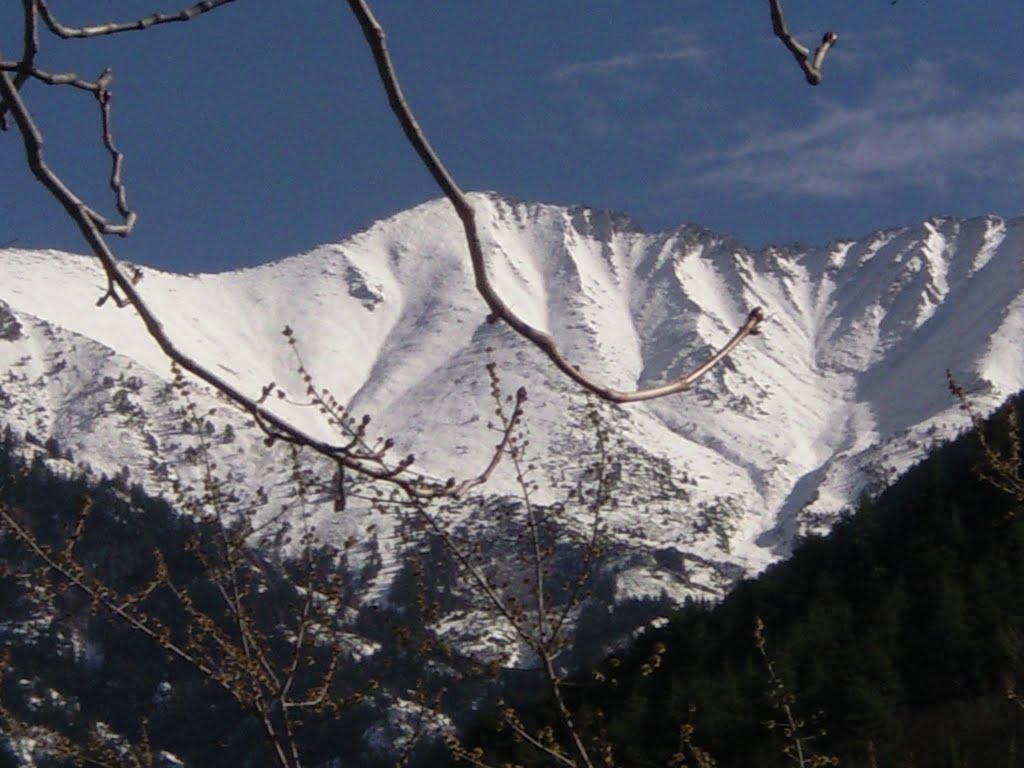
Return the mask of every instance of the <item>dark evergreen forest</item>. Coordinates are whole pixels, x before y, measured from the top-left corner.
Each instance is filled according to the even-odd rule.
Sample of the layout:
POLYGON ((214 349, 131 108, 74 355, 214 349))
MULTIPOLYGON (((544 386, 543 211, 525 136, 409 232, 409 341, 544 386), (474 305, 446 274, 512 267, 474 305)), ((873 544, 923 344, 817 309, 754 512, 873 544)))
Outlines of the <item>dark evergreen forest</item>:
MULTIPOLYGON (((785 765, 797 736, 807 756, 830 756, 849 766, 1024 767, 1024 682, 1024 499, 999 489, 983 477, 992 467, 973 432, 939 448, 878 498, 865 498, 826 535, 798 542, 791 558, 740 584, 720 604, 691 603, 676 611, 665 626, 645 631, 633 645, 565 683, 564 691, 584 738, 621 766, 698 765, 694 745, 727 768, 785 765), (763 655, 754 636, 758 619, 763 623, 763 655), (786 706, 800 727, 787 735, 786 706)), ((0 605, 3 609, 0 634, 8 667, 0 679, 0 702, 16 716, 39 719, 73 738, 98 718, 132 739, 142 736, 195 764, 269 765, 254 723, 203 677, 172 664, 146 639, 91 610, 81 596, 49 589, 60 597, 40 625, 40 604, 31 590, 32 560, 10 537, 0 537, 0 605), (30 711, 21 705, 38 687, 61 690, 74 707, 53 702, 30 711)), ((170 567, 201 596, 205 575, 185 542, 203 540, 203 533, 164 502, 148 498, 121 478, 88 481, 58 477, 41 457, 27 467, 14 458, 16 440, 8 432, 0 444, 0 499, 31 519, 41 540, 59 544, 87 497, 94 508, 82 549, 88 565, 129 590, 148 579, 154 549, 163 551, 170 567)), ((490 764, 548 765, 551 760, 498 727, 494 711, 466 731, 462 743, 483 748, 490 764)), ((372 719, 373 711, 356 705, 339 720, 311 724, 303 743, 323 759, 346 753, 372 719)), ((517 681, 504 695, 526 725, 553 723, 541 686, 517 681)), ((287 573, 263 564, 265 600, 260 601, 268 628, 280 624, 279 612, 296 602, 287 573)), ((382 671, 356 665, 345 671, 342 697, 358 690, 382 671)), ((986 428, 996 446, 1010 445, 1005 408, 986 428)), ((437 753, 420 764, 441 765, 449 760, 437 753)), ((174 622, 173 606, 166 607, 165 622, 174 622)), ((13 763, 0 749, 0 766, 13 763)))
MULTIPOLYGON (((277 765, 257 721, 215 683, 103 609, 41 565, 10 532, 0 527, 0 722, 0 768, 19 765, 4 736, 10 727, 41 726, 81 747, 90 743, 93 723, 102 722, 125 743, 149 749, 154 768, 175 768, 179 757, 189 766, 244 766, 264 768, 277 765), (162 758, 163 749, 175 757, 162 758)), ((26 465, 16 449, 23 440, 7 430, 0 437, 0 502, 12 508, 42 544, 58 552, 73 534, 86 503, 90 512, 74 549, 81 566, 126 597, 151 581, 158 551, 176 583, 189 592, 197 608, 229 633, 231 622, 216 594, 215 580, 197 552, 219 547, 217 528, 180 514, 166 501, 149 497, 126 477, 62 476, 46 459, 69 456, 57 443, 49 443, 26 465)), ((322 761, 349 752, 376 715, 353 694, 368 688, 370 681, 382 674, 378 664, 349 665, 331 690, 338 700, 351 702, 330 719, 318 718, 305 723, 302 744, 312 758, 322 761)), ((288 647, 284 631, 301 601, 288 566, 252 557, 252 567, 242 572, 258 623, 285 659, 288 647)), ((191 621, 179 602, 158 591, 147 602, 147 615, 172 631, 171 639, 183 645, 191 621)), ((83 766, 85 756, 96 757, 94 749, 85 749, 63 759, 42 748, 32 759, 41 768, 83 766)), ((115 755, 90 765, 135 765, 115 755)))
MULTIPOLYGON (((1024 701, 1015 697, 1024 694, 1024 500, 995 487, 982 476, 992 471, 973 432, 937 449, 876 499, 864 498, 855 511, 845 515, 828 536, 801 540, 791 558, 738 585, 721 604, 690 603, 673 615, 668 626, 647 632, 632 647, 565 685, 580 728, 591 743, 609 746, 618 766, 696 765, 695 753, 681 744, 681 734, 726 768, 778 766, 794 762, 783 752, 794 745, 782 705, 789 703, 806 757, 834 757, 846 766, 1024 767, 1024 701), (779 682, 774 686, 754 637, 758 617, 764 623, 764 649, 779 682)), ((546 759, 485 718, 465 741, 485 746, 489 761, 542 766, 546 759)), ((1006 448, 1016 411, 1004 409, 985 427, 993 446, 1006 448)), ((519 702, 520 717, 528 723, 554 722, 544 704, 519 702)), ((1022 406, 1020 394, 1010 404, 1022 406)))

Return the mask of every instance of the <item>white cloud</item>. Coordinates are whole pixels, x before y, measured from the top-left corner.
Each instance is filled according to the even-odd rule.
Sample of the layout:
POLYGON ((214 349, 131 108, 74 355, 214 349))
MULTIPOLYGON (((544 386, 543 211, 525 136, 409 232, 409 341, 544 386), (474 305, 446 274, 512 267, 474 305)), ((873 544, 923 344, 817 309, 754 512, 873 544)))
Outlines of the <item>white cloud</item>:
POLYGON ((946 187, 961 177, 1020 172, 1024 155, 1024 89, 1016 88, 997 94, 977 95, 972 91, 954 89, 942 76, 941 68, 921 61, 906 77, 885 79, 876 92, 855 106, 823 101, 817 117, 809 124, 796 128, 770 130, 752 127, 747 139, 687 160, 690 181, 717 186, 743 186, 751 191, 768 190, 796 195, 854 197, 877 187, 946 187))
POLYGON ((642 43, 634 50, 620 52, 601 58, 564 64, 553 72, 553 78, 580 108, 580 125, 590 136, 605 139, 615 138, 632 142, 665 142, 677 128, 677 121, 684 116, 708 111, 708 103, 700 97, 681 97, 673 91, 666 91, 666 73, 671 74, 681 65, 691 71, 705 71, 710 65, 712 51, 703 45, 693 31, 670 27, 659 27, 648 30, 644 35, 642 43), (669 109, 647 109, 637 112, 634 106, 642 100, 649 104, 657 100, 669 109))
POLYGON ((570 63, 558 68, 554 74, 555 78, 562 81, 590 77, 605 78, 623 75, 634 75, 650 67, 669 62, 684 62, 698 68, 706 66, 712 54, 710 50, 699 42, 697 36, 690 32, 668 28, 659 28, 648 32, 646 44, 637 50, 622 52, 601 58, 570 63))

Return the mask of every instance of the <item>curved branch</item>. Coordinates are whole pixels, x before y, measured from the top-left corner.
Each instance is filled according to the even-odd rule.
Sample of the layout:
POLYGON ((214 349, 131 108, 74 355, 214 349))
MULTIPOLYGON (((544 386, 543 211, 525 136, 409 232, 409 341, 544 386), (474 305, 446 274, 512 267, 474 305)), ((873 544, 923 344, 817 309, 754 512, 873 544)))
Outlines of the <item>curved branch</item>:
POLYGON ((53 34, 65 39, 78 38, 88 38, 130 31, 145 30, 153 26, 167 23, 186 22, 202 14, 235 1, 236 0, 204 0, 180 11, 169 13, 154 13, 147 16, 125 22, 112 22, 76 27, 63 25, 56 18, 48 6, 47 0, 31 0, 41 15, 46 25, 53 34))
POLYGON ((760 308, 755 308, 725 346, 693 371, 661 386, 633 391, 622 391, 602 385, 583 373, 561 354, 552 335, 531 325, 517 315, 496 291, 488 275, 474 209, 430 144, 403 94, 386 45, 385 32, 364 0, 349 0, 349 6, 358 20, 371 51, 391 107, 408 140, 438 185, 454 207, 463 227, 473 270, 476 289, 487 304, 493 318, 502 320, 521 336, 544 352, 560 371, 582 387, 605 400, 618 403, 643 401, 685 391, 729 354, 746 337, 755 333, 765 314, 760 308))
MULTIPOLYGON (((110 158, 111 168, 108 184, 114 195, 115 205, 124 223, 111 224, 105 217, 93 208, 86 206, 88 214, 104 234, 129 235, 138 216, 128 205, 126 186, 123 179, 124 154, 117 148, 113 135, 111 119, 111 104, 112 96, 109 87, 114 77, 111 69, 105 69, 94 81, 84 80, 73 72, 49 73, 25 61, 13 62, 0 59, 0 71, 17 73, 12 85, 16 92, 20 92, 20 84, 31 78, 51 86, 65 86, 89 92, 94 96, 100 108, 101 140, 110 158)), ((8 109, 7 100, 2 99, 4 110, 8 109)))
MULTIPOLYGON (((136 280, 123 272, 103 235, 107 232, 100 217, 68 187, 44 159, 42 134, 7 72, 0 67, 0 98, 7 107, 21 134, 27 161, 32 173, 60 204, 75 223, 95 256, 99 259, 110 285, 107 295, 121 295, 138 313, 148 333, 170 360, 212 387, 253 418, 255 423, 268 435, 268 440, 279 440, 306 447, 335 461, 339 465, 373 479, 389 482, 416 498, 456 497, 485 482, 493 472, 510 439, 511 428, 503 433, 492 457, 481 474, 459 482, 429 480, 410 471, 411 457, 389 465, 377 451, 355 452, 350 444, 336 444, 316 438, 260 405, 263 399, 253 399, 179 349, 165 331, 161 323, 136 290, 136 280)), ((525 392, 516 402, 513 426, 521 416, 525 392)))
MULTIPOLYGON (((35 0, 22 0, 23 10, 23 48, 21 57, 18 63, 18 70, 14 80, 14 87, 20 90, 29 77, 28 73, 34 65, 34 59, 38 52, 38 28, 37 19, 33 4, 35 0)), ((7 109, 5 102, 0 98, 0 130, 7 131, 6 115, 7 109)))
POLYGON ((838 36, 834 31, 829 31, 824 34, 818 47, 812 55, 809 49, 798 41, 789 30, 785 23, 781 9, 780 0, 770 0, 772 24, 774 33, 793 55, 803 72, 808 83, 814 86, 820 84, 822 77, 822 67, 824 59, 830 49, 838 41, 838 36))

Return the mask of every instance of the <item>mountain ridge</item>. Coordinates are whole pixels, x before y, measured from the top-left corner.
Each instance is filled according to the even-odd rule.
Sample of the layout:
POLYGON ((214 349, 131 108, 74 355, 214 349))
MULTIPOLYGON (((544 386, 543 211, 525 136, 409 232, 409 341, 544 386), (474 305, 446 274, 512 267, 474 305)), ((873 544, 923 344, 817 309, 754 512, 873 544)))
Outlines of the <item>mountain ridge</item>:
MULTIPOLYGON (((1024 363, 1019 342, 1024 324, 1024 218, 932 219, 814 248, 791 245, 756 250, 695 225, 647 234, 627 217, 586 208, 536 204, 473 194, 492 279, 505 300, 526 320, 552 333, 570 360, 614 386, 651 385, 681 375, 727 339, 755 304, 769 314, 761 336, 747 341, 687 394, 628 408, 599 407, 620 445, 620 506, 608 521, 610 538, 628 552, 678 551, 691 565, 666 573, 651 555, 622 573, 623 594, 718 594, 740 573, 755 572, 785 553, 795 536, 825 529, 841 510, 921 457, 927 444, 952 434, 967 423, 944 388, 948 368, 987 410, 1024 385, 1024 363)), ((233 272, 182 277, 144 267, 140 290, 181 347, 255 396, 271 380, 290 393, 305 391, 281 329, 287 324, 317 385, 331 389, 356 414, 371 413, 379 435, 393 435, 425 470, 445 477, 481 463, 495 440, 484 424, 492 407, 484 364, 493 362, 511 390, 524 383, 531 394, 528 418, 533 455, 547 482, 565 474, 565 458, 587 454, 589 442, 578 426, 585 399, 534 349, 503 327, 486 323, 486 308, 473 287, 461 229, 448 203, 439 199, 375 223, 345 240, 276 262, 233 272)), ((54 437, 102 472, 125 468, 144 485, 160 493, 175 452, 184 442, 160 399, 170 368, 129 311, 93 305, 106 288, 97 264, 81 257, 6 249, 0 311, 22 329, 0 346, 7 423, 43 438, 54 437)), ((216 449, 232 483, 281 476, 246 418, 198 390, 195 398, 214 412, 218 433, 234 435, 216 449)), ((329 513, 326 490, 315 518, 326 541, 344 540, 358 524, 329 513)), ((312 410, 279 402, 273 407, 318 435, 327 428, 312 410)), ((484 495, 515 495, 514 477, 504 466, 484 495)))

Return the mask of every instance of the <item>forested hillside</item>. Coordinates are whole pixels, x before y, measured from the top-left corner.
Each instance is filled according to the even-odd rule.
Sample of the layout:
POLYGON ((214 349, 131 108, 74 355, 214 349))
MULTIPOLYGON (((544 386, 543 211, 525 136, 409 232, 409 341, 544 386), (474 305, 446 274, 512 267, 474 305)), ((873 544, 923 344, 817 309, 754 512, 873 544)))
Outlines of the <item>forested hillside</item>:
MULTIPOLYGON (((866 498, 826 536, 802 540, 791 558, 740 584, 720 605, 688 604, 664 627, 646 632, 633 647, 565 687, 576 708, 576 722, 586 738, 609 746, 617 766, 699 765, 684 736, 724 767, 778 766, 789 762, 783 751, 802 749, 806 758, 830 756, 849 766, 1024 766, 1024 705, 1017 695, 1024 687, 1024 500, 996 488, 981 475, 992 472, 974 432, 938 449, 875 500, 866 498), (754 634, 759 618, 763 623, 763 655, 754 634), (798 728, 794 734, 788 724, 787 705, 798 728)), ((484 744, 496 765, 510 758, 524 765, 548 764, 549 759, 489 723, 479 725, 466 744, 484 744)), ((986 427, 994 447, 1008 449, 1008 425, 1018 412, 1002 410, 986 427)), ((545 712, 518 701, 519 716, 527 723, 544 722, 545 712)))
MULTIPOLYGON (((689 603, 616 656, 564 683, 580 734, 619 767, 697 764, 699 755, 713 755, 719 766, 780 766, 787 751, 802 750, 806 758, 837 757, 844 766, 1024 766, 1024 707, 1017 694, 1024 684, 1024 501, 989 482, 993 469, 974 432, 944 445, 875 500, 866 498, 826 536, 802 540, 789 559, 738 585, 720 605, 689 603)), ((37 723, 84 743, 97 719, 128 741, 165 749, 166 764, 206 765, 225 756, 256 766, 268 760, 255 724, 214 684, 179 664, 168 664, 163 651, 137 632, 92 610, 89 600, 46 576, 10 535, 0 539, 6 574, 0 580, 6 667, 0 701, 6 729, 37 723)), ((55 547, 72 531, 85 503, 92 511, 76 550, 82 563, 131 594, 146 586, 159 548, 176 580, 200 598, 212 587, 196 553, 207 535, 195 524, 119 479, 68 479, 54 472, 47 457, 62 454, 57 444, 41 448, 28 467, 15 457, 15 440, 8 430, 2 442, 0 500, 33 524, 39 541, 55 547)), ((372 662, 347 664, 332 694, 354 706, 309 724, 302 741, 313 756, 350 755, 372 722, 372 711, 358 703, 376 676, 393 677, 402 665, 393 661, 387 673, 372 662)), ((253 587, 261 623, 284 652, 288 638, 274 639, 298 593, 288 573, 253 560, 253 587)), ((513 737, 507 727, 497 728, 495 714, 482 718, 461 740, 466 747, 480 746, 491 764, 547 765, 552 758, 513 737)), ((504 700, 527 727, 551 723, 541 688, 525 672, 508 673, 504 700)), ((1015 410, 1004 409, 985 428, 994 449, 1012 446, 1008 425, 1016 423, 1017 448, 1022 437, 1015 410)), ((151 610, 167 627, 188 619, 172 602, 156 600, 151 610)), ((451 680, 449 695, 475 682, 451 680)), ((0 765, 19 764, 11 753, 0 752, 0 765)), ((356 761, 371 765, 384 758, 363 753, 356 761)), ((384 643, 395 629, 382 625, 377 634, 384 643)), ((601 637, 580 638, 597 647, 601 637)))
MULTIPOLYGON (((240 619, 220 595, 227 567, 219 553, 233 542, 213 519, 193 519, 162 499, 154 499, 122 477, 97 477, 90 471, 68 477, 69 454, 54 442, 36 448, 32 462, 25 463, 26 445, 7 428, 0 437, 0 510, 6 515, 0 528, 0 768, 100 765, 155 768, 226 765, 258 768, 277 764, 259 719, 254 716, 232 675, 260 675, 237 658, 240 619), (31 540, 70 568, 64 575, 44 565, 11 530, 12 521, 31 531, 31 540), (90 586, 91 594, 70 585, 68 572, 90 586), (158 638, 132 626, 126 616, 140 619, 158 638), (197 663, 183 661, 172 648, 184 649, 197 663), (116 616, 109 606, 122 605, 127 613, 116 616), (69 560, 56 553, 74 552, 69 560)), ((391 651, 386 672, 373 654, 360 655, 356 646, 325 684, 332 703, 329 711, 311 710, 295 721, 300 744, 313 763, 346 754, 361 765, 375 765, 378 757, 361 741, 379 714, 368 696, 387 675, 401 674, 402 651, 391 651)), ((253 629, 264 640, 270 662, 287 668, 308 581, 302 564, 270 562, 251 550, 230 575, 238 579, 253 629)), ((306 688, 331 661, 332 642, 310 644, 294 686, 306 688)), ((350 585, 337 578, 336 560, 310 561, 319 588, 336 590, 339 604, 348 600, 350 585)), ((380 627, 363 627, 363 634, 387 640, 394 632, 383 620, 380 627)), ((331 638, 336 644, 350 641, 340 630, 331 638)))

